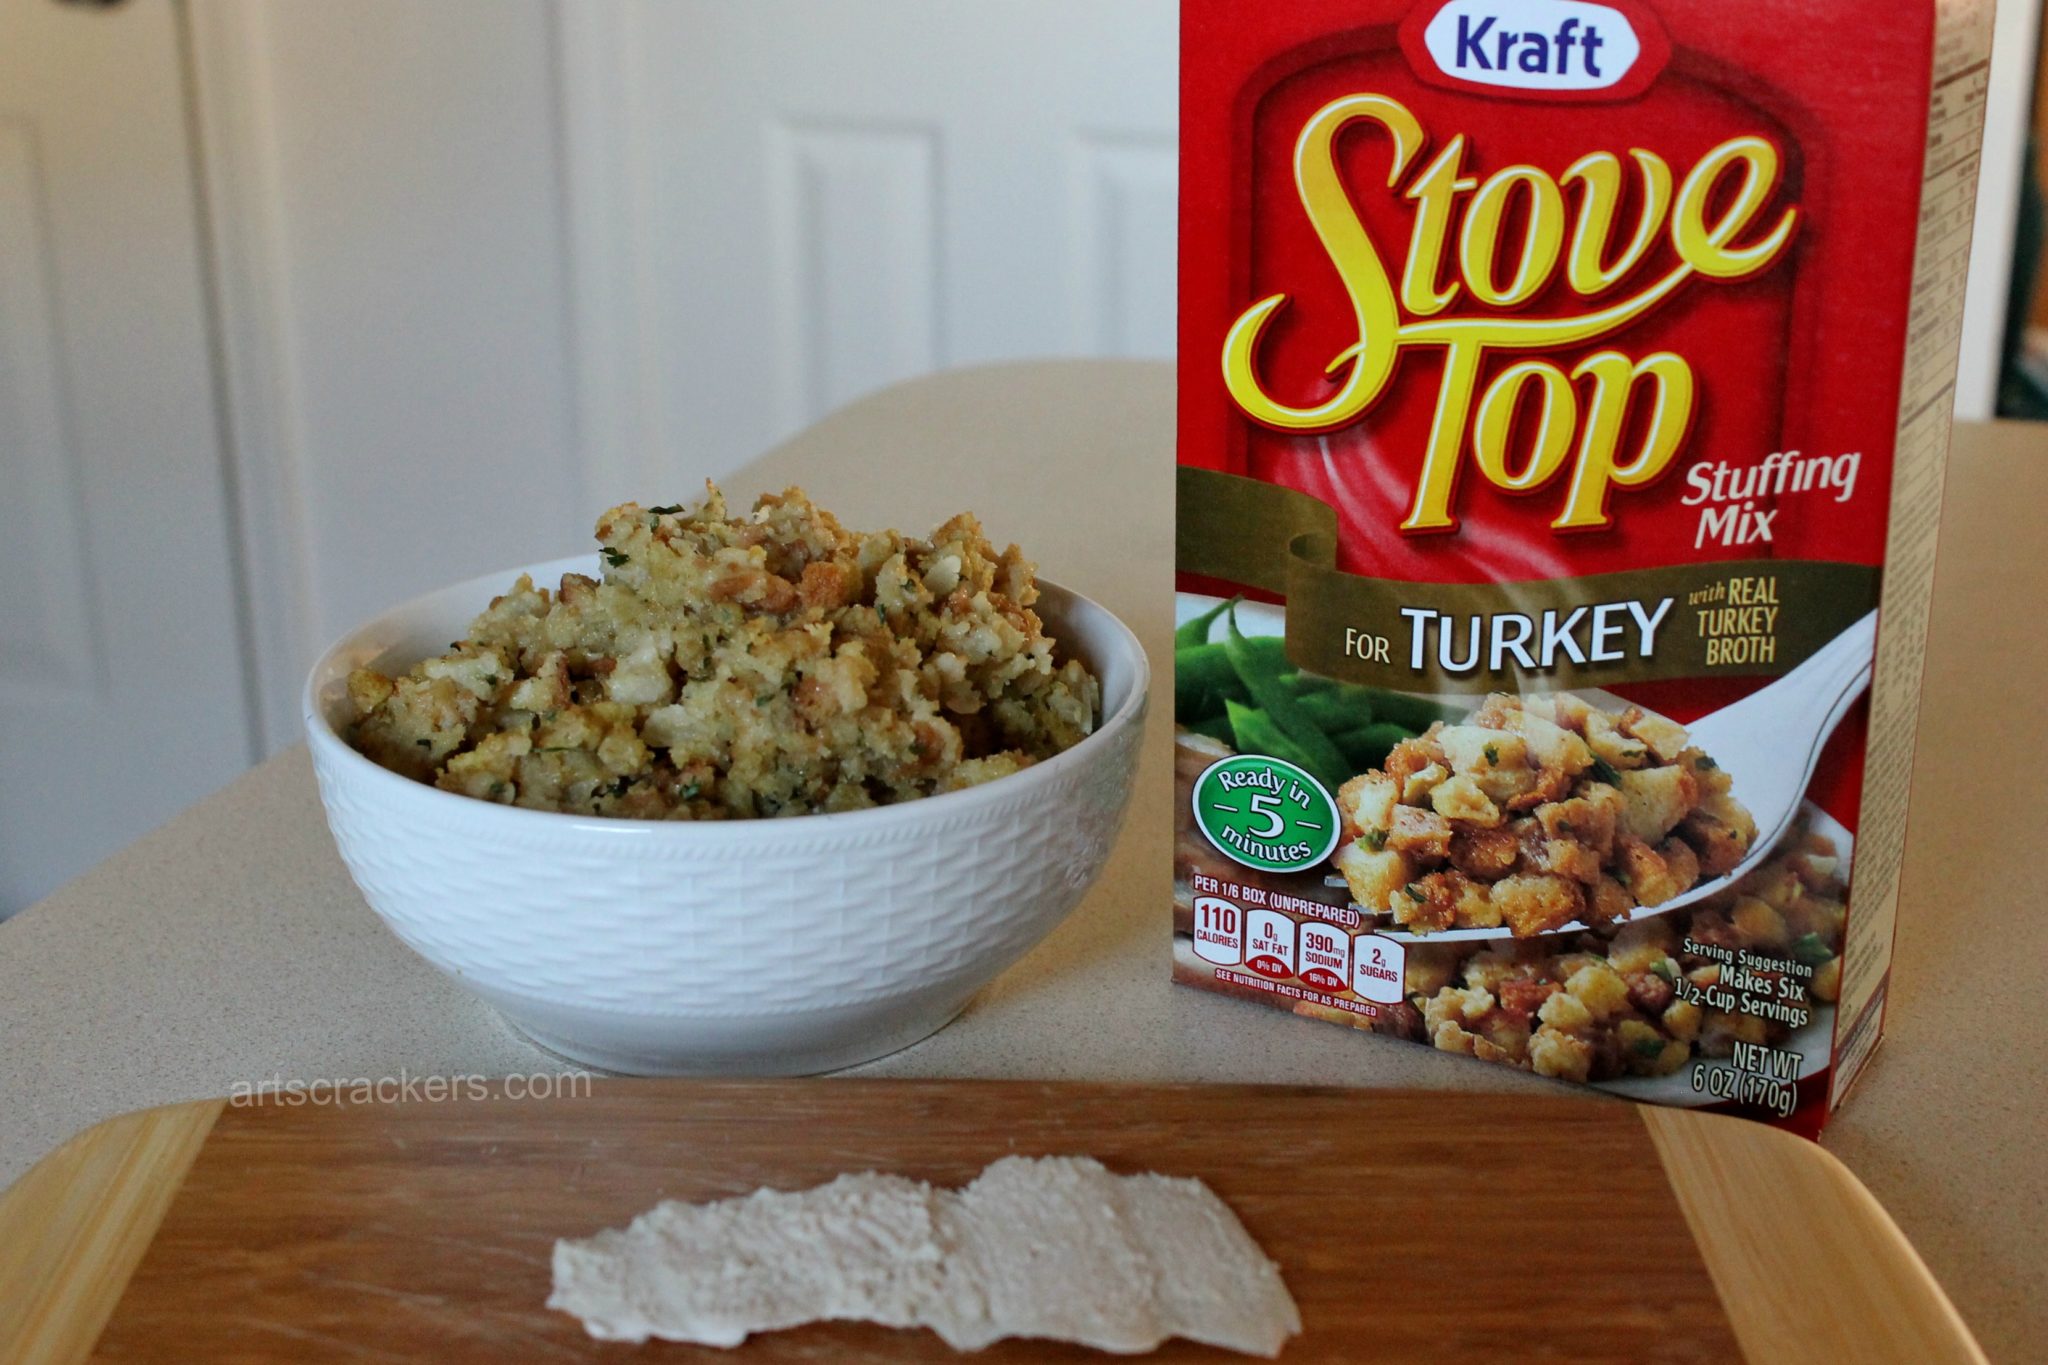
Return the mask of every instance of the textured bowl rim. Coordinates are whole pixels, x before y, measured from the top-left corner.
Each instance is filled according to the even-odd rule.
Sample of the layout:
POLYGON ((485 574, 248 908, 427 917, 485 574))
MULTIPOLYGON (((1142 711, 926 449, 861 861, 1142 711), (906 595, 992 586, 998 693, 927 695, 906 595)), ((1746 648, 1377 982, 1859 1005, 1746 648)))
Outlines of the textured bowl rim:
POLYGON ((323 678, 334 671, 336 656, 388 623, 424 608, 430 599, 448 595, 489 594, 479 599, 486 604, 522 573, 541 581, 564 572, 596 568, 597 556, 572 556, 485 574, 418 595, 352 627, 322 650, 302 687, 301 708, 309 745, 320 757, 349 770, 350 778, 385 784, 395 801, 427 799, 451 817, 510 822, 507 827, 564 832, 712 845, 788 839, 800 830, 839 834, 927 821, 963 810, 968 804, 1022 796, 1028 787, 1045 787, 1102 756, 1142 717, 1148 702, 1150 661, 1134 631, 1113 612, 1087 596, 1046 578, 1038 579, 1042 606, 1047 595, 1063 600, 1059 616, 1094 613, 1107 631, 1109 651, 1133 671, 1127 694, 1092 733, 1071 748, 1016 773, 961 790, 859 810, 733 820, 657 820, 538 810, 489 802, 451 792, 391 772, 355 750, 329 722, 318 692, 323 678))

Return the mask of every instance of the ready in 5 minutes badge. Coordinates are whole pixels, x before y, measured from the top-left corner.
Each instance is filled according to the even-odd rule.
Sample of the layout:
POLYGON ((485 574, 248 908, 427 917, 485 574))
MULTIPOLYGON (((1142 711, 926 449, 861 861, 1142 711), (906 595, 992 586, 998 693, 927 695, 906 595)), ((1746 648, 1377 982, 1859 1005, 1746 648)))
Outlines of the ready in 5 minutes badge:
POLYGON ((1282 873, 1304 871, 1326 860, 1336 846, 1340 823, 1334 799, 1316 778, 1292 762, 1261 755, 1235 755, 1212 764, 1197 778, 1192 796, 1194 821, 1210 843, 1232 860, 1256 870, 1282 873))

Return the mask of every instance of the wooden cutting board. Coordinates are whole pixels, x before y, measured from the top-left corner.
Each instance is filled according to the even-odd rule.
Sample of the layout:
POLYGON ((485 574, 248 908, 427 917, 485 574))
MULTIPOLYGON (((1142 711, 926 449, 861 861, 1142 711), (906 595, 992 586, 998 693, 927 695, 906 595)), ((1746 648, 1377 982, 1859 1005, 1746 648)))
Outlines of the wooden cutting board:
MULTIPOLYGON (((1009 1152, 1093 1154, 1114 1169, 1201 1176, 1227 1200, 1282 1268, 1307 1326, 1280 1357, 1291 1365, 1330 1361, 1982 1361, 1967 1330, 1898 1229, 1840 1163, 1800 1139, 1735 1120, 1591 1099, 1286 1088, 836 1080, 740 1082, 598 1081, 581 1097, 341 1105, 192 1103, 113 1119, 58 1149, 0 1200, 0 1361, 849 1361, 955 1359, 933 1334, 831 1323, 755 1337, 736 1353, 658 1343, 642 1349, 590 1341, 575 1320, 545 1309, 552 1241, 623 1223, 662 1198, 703 1200, 873 1168, 958 1185, 1009 1152)), ((991 1361, 1109 1359, 1078 1348, 1008 1340, 978 1357, 991 1361)), ((1175 1341, 1158 1360, 1243 1359, 1175 1341)))

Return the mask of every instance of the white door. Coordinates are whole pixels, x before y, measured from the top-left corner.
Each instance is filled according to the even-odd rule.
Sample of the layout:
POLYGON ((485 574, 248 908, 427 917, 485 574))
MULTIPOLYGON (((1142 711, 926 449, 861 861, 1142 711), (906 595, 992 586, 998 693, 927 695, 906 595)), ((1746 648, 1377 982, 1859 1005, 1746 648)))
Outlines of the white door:
POLYGON ((169 0, 135 0, 110 10, 38 0, 0 0, 0 916, 19 908, 240 771, 251 758, 244 659, 238 637, 234 560, 215 414, 176 11, 169 0))
POLYGON ((900 378, 950 366, 1047 354, 1169 357, 1174 349, 1177 7, 1169 0, 611 0, 563 8, 571 222, 593 481, 607 492, 650 496, 698 471, 731 467, 845 402, 900 378))

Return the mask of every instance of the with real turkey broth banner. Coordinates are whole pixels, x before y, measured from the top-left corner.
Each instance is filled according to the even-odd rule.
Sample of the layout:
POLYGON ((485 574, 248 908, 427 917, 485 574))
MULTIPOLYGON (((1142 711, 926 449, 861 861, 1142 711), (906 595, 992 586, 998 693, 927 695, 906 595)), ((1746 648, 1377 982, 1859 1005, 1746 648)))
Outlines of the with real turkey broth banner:
POLYGON ((1728 1109, 1815 1134, 1880 1037, 1991 34, 1989 4, 1854 0, 1744 8, 1701 0, 1183 0, 1175 978, 1189 984, 1642 1099, 1728 1109))

